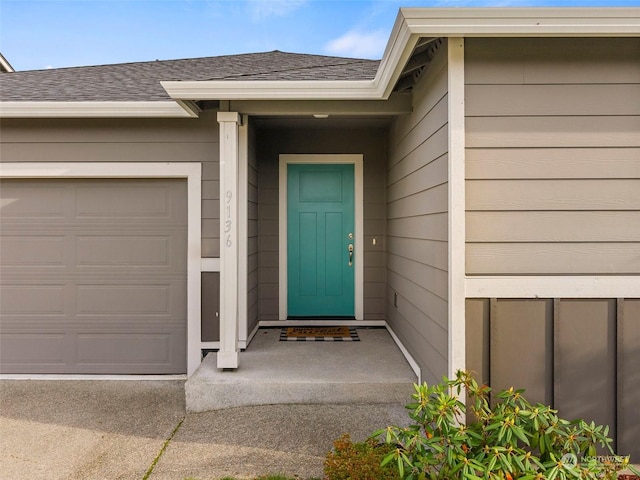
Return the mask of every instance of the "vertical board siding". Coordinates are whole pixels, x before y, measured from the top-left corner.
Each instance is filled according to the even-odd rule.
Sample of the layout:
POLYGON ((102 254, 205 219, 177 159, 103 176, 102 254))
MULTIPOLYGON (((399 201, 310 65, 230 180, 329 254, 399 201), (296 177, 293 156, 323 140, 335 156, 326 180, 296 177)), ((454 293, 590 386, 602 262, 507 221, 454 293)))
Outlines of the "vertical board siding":
POLYGON ((478 299, 466 300, 467 354, 467 369, 472 370, 480 381, 488 382, 495 391, 509 387, 526 388, 525 397, 529 400, 551 405, 558 410, 561 417, 571 420, 580 418, 609 426, 616 453, 631 456, 631 463, 640 461, 640 446, 637 441, 640 430, 640 419, 638 407, 640 400, 640 299, 478 299))
POLYGON ((491 385, 490 368, 490 299, 474 299, 466 299, 466 308, 465 349, 466 367, 474 376, 480 385, 491 385))
POLYGON ((395 120, 391 129, 387 178, 387 318, 391 327, 420 366, 424 380, 431 382, 437 381, 447 372, 448 342, 448 252, 447 214, 448 208, 447 67, 445 42, 422 78, 414 88, 412 113, 395 120))
POLYGON ((498 391, 512 387, 526 389, 526 398, 533 403, 552 404, 553 400, 552 352, 553 346, 553 302, 549 300, 492 300, 490 330, 490 360, 491 386, 498 391))
POLYGON ((573 300, 563 299, 558 301, 555 320, 554 367, 554 406, 568 419, 579 418, 610 426, 610 435, 615 439, 616 415, 615 401, 616 391, 616 300, 587 299, 573 300))
POLYGON ((0 162, 197 162, 202 164, 202 257, 219 257, 219 135, 215 112, 202 112, 200 118, 176 119, 2 119, 2 135, 0 139, 0 162))
POLYGON ((591 275, 640 272, 640 145, 640 38, 489 39, 471 38, 466 41, 465 59, 467 150, 466 180, 467 236, 466 270, 468 275, 581 274, 591 275))
POLYGON ((385 245, 386 223, 386 175, 387 130, 383 127, 364 128, 356 122, 352 126, 332 127, 330 118, 317 128, 301 126, 286 128, 275 127, 258 129, 257 136, 258 204, 259 257, 258 264, 259 297, 258 306, 260 320, 279 320, 279 233, 278 229, 279 215, 279 154, 363 154, 364 168, 364 320, 385 320, 385 272, 386 264, 385 245))

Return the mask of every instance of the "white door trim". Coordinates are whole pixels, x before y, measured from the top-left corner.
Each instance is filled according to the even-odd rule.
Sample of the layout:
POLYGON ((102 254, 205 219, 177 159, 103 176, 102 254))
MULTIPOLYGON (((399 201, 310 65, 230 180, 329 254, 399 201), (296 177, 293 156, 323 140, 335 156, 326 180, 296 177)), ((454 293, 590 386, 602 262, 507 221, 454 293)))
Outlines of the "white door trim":
POLYGON ((364 264, 363 203, 363 154, 280 154, 279 159, 279 320, 287 320, 288 315, 287 268, 287 164, 292 163, 345 163, 354 165, 355 191, 355 273, 355 320, 362 320, 364 316, 364 293, 363 289, 364 275, 364 264))

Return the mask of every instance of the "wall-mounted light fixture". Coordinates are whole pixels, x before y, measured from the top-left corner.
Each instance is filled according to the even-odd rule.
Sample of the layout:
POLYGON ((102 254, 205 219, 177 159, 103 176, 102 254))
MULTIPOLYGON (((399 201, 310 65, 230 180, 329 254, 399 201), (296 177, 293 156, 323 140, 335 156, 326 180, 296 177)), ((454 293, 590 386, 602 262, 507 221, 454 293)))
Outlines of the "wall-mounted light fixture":
POLYGON ((329 117, 329 115, 327 114, 314 114, 313 117, 317 119, 325 119, 329 117))

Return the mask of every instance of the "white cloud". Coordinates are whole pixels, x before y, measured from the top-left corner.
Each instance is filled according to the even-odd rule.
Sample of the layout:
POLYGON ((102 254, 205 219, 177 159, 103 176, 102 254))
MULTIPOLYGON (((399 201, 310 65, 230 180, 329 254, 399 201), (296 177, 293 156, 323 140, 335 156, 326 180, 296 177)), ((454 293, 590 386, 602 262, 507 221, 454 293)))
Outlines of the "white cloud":
POLYGON ((265 19, 274 16, 284 16, 297 9, 308 1, 306 0, 248 0, 248 8, 253 19, 257 21, 265 19))
POLYGON ((363 58, 381 58, 388 40, 388 32, 381 30, 370 32, 364 32, 352 30, 326 44, 324 50, 328 53, 335 55, 363 58))

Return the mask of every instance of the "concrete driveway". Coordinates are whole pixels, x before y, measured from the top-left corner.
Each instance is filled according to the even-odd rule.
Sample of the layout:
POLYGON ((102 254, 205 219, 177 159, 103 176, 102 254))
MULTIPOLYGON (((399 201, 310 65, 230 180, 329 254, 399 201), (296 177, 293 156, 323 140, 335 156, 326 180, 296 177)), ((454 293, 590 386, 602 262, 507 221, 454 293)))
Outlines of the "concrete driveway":
POLYGON ((404 423, 408 419, 402 405, 390 404, 346 405, 276 405, 235 408, 195 414, 185 414, 183 381, 141 381, 127 380, 105 381, 75 381, 1 380, 0 385, 0 471, 4 480, 75 479, 143 479, 157 458, 157 463, 147 478, 151 480, 183 480, 190 477, 205 480, 219 479, 230 474, 243 479, 271 473, 281 473, 302 478, 321 477, 324 458, 334 439, 348 431, 354 439, 363 439, 375 430, 391 423, 404 423))

